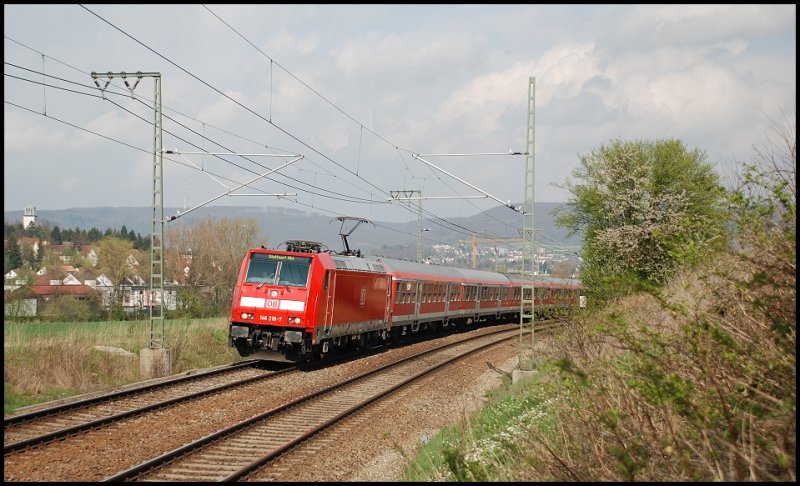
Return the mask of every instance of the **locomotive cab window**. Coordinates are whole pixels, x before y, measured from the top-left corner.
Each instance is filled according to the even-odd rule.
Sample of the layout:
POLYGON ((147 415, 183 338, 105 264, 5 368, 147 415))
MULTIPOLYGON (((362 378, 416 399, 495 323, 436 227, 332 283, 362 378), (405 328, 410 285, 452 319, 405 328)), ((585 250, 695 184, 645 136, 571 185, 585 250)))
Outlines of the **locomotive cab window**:
POLYGON ((306 287, 309 273, 309 269, 311 265, 311 258, 296 258, 293 260, 281 262, 281 267, 279 273, 279 279, 278 284, 300 287, 306 287))
POLYGON ((281 285, 285 285, 299 287, 306 287, 311 263, 311 258, 277 255, 253 253, 249 263, 245 283, 251 283, 281 285))
POLYGON ((274 282, 279 262, 272 260, 267 260, 266 255, 260 254, 253 254, 250 260, 245 281, 247 283, 264 283, 271 284, 274 282))

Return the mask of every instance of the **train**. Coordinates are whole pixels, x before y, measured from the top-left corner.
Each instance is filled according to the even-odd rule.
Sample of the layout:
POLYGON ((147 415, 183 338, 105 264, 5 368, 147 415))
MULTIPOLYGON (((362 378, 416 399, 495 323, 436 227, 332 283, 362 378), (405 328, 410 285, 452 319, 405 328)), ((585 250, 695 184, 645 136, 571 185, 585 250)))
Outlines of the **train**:
MULTIPOLYGON (((285 241, 285 249, 249 248, 241 264, 233 294, 228 331, 228 345, 235 348, 241 357, 271 361, 296 363, 323 359, 346 348, 376 346, 393 342, 405 336, 428 330, 435 331, 452 327, 462 329, 490 320, 498 322, 519 322, 523 282, 520 277, 496 272, 437 265, 382 257, 368 257, 349 251, 339 254, 326 249, 321 243, 303 240, 285 241)), ((584 288, 578 283, 556 280, 542 282, 536 281, 533 309, 538 313, 570 311, 585 304, 584 288)), ((527 285, 525 298, 529 302, 531 287, 527 285)))

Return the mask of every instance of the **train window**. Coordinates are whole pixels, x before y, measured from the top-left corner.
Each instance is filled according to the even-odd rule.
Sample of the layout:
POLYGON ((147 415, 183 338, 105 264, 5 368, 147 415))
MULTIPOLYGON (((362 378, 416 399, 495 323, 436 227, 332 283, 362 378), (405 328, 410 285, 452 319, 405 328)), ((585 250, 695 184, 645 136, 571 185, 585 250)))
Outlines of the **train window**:
POLYGON ((265 256, 260 254, 253 254, 250 260, 245 281, 247 283, 274 283, 274 280, 277 273, 278 261, 270 260, 266 260, 265 256))
POLYGON ((395 289, 395 302, 396 304, 400 303, 400 299, 402 294, 401 287, 402 282, 396 282, 395 289))
POLYGON ((405 290, 403 298, 401 303, 412 303, 416 301, 417 283, 415 282, 405 282, 405 290))
POLYGON ((295 257, 294 260, 286 261, 281 262, 281 266, 279 274, 279 279, 278 284, 300 287, 306 287, 308 278, 309 271, 311 264, 311 258, 307 258, 295 257))

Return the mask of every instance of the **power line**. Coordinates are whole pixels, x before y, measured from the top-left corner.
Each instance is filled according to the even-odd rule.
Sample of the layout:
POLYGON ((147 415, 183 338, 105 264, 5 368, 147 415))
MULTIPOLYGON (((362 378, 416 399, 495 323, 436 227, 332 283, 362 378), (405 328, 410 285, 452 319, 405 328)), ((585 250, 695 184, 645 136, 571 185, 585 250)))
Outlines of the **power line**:
MULTIPOLYGON (((235 28, 206 6, 203 5, 204 8, 267 59, 269 60, 271 65, 275 64, 285 72, 342 114, 359 126, 362 131, 365 129, 397 150, 403 150, 422 161, 431 166, 432 164, 418 157, 421 154, 414 154, 409 150, 401 148, 354 118, 337 105, 324 96, 319 92, 297 76, 285 68, 252 42, 235 28)), ((456 178, 463 183, 485 194, 485 192, 466 182, 434 166, 438 170, 456 178)), ((443 183, 457 194, 458 192, 442 180, 437 173, 437 179, 443 183)), ((510 203, 503 203, 502 201, 491 196, 502 204, 510 207, 510 203)), ((468 201, 472 206, 479 210, 477 206, 468 201)), ((425 213, 435 216, 426 209, 425 213)), ((500 223, 508 226, 504 221, 500 223)), ((445 154, 448 155, 460 155, 458 154, 445 154)), ((499 222, 499 219, 493 218, 499 222)), ((410 212, 412 208, 408 208, 410 212)), ((408 169, 407 163, 406 168, 408 169)))
MULTIPOLYGON (((350 196, 316 186, 284 174, 286 178, 316 189, 341 196, 337 197, 300 188, 271 178, 267 179, 307 193, 330 199, 348 202, 359 203, 386 204, 385 201, 371 200, 350 196)), ((77 91, 54 85, 47 84, 48 87, 105 100, 113 104, 120 109, 127 112, 148 124, 152 125, 152 121, 148 120, 106 97, 99 95, 77 91)), ((232 152, 229 148, 218 143, 198 133, 194 130, 169 116, 165 117, 193 133, 213 143, 217 146, 232 152)), ((216 155, 218 159, 248 172, 255 174, 257 172, 216 155)), ((199 146, 168 130, 163 130, 168 134, 194 147, 202 150, 199 146)), ((8 74, 4 75, 8 77, 35 84, 43 84, 42 82, 8 74)), ((94 89, 93 87, 60 78, 55 78, 84 87, 94 89)), ((269 168, 247 157, 242 157, 267 170, 269 168)), ((117 93, 110 90, 108 93, 120 96, 129 97, 128 93, 117 93)), ((153 108, 136 96, 135 100, 147 107, 153 108)), ((6 63, 15 67, 36 73, 36 71, 6 63)), ((176 162, 173 158, 168 160, 176 162)))
MULTIPOLYGON (((320 152, 273 122, 265 118, 258 113, 234 99, 195 75, 173 61, 164 56, 102 17, 81 5, 81 7, 85 9, 118 31, 144 47, 150 51, 216 92, 266 122, 309 149, 338 166, 342 169, 360 179, 381 192, 388 195, 387 191, 377 186, 373 183, 358 175, 326 155, 320 152)), ((392 147, 400 148, 392 143, 392 147)), ((379 138, 384 139, 376 134, 379 138)), ((463 228, 468 231, 469 229, 463 228)))
MULTIPOLYGON (((113 27, 143 46, 161 57, 174 65, 221 95, 229 99, 243 108, 269 123, 305 146, 311 149, 315 152, 328 160, 332 162, 349 173, 354 175, 361 180, 368 183, 373 187, 381 191, 386 192, 374 184, 362 177, 356 173, 355 174, 350 170, 342 166, 331 158, 326 156, 315 149, 314 149, 304 142, 280 127, 265 118, 254 111, 235 100, 231 98, 212 86, 168 59, 147 46, 115 26, 85 7, 84 8, 88 11, 113 27)), ((391 143, 383 137, 376 133, 372 130, 362 124, 358 122, 336 105, 331 103, 331 105, 341 112, 346 116, 377 137, 386 142, 389 143, 399 152, 402 150, 410 153, 410 152, 395 145, 391 143)), ((437 216, 433 213, 427 210, 426 213, 434 217, 441 222, 447 226, 439 225, 444 227, 448 226, 452 230, 460 233, 459 229, 463 229, 465 231, 469 234, 475 233, 470 229, 465 227, 445 220, 437 216)), ((330 103, 330 101, 325 98, 312 88, 291 73, 287 71, 285 71, 323 99, 327 102, 330 103)), ((335 192, 302 182, 302 183, 321 190, 335 194, 335 192)), ((180 125, 196 134, 198 134, 185 125, 173 119, 173 120, 180 125)), ((324 194, 320 194, 309 191, 304 191, 312 194, 319 195, 322 197, 331 197, 324 194)), ((369 203, 385 203, 382 201, 370 200, 369 203)), ((271 62, 275 62, 271 58, 262 52, 271 62)), ((171 135, 175 136, 180 139, 182 139, 176 135, 171 132, 171 135)), ((204 139, 211 141, 211 139, 203 136, 204 139)), ((359 202, 357 201, 348 200, 348 202, 359 202)), ((278 66, 285 70, 286 69, 278 64, 278 66)), ((441 177, 436 177, 441 181, 441 177)), ((19 43, 25 47, 28 47, 23 44, 19 43)), ((337 177, 334 173, 332 176, 337 177)), ((507 224, 503 222, 504 225, 508 226, 507 224)), ((231 163, 229 160, 225 162, 231 163)), ((296 200, 292 202, 298 203, 296 200)), ((332 199, 338 199, 337 197, 332 199)), ((406 165, 406 166, 408 170, 408 166, 406 165)), ((497 218, 492 218, 497 220, 497 218)), ((410 210, 410 208, 406 208, 410 210)))

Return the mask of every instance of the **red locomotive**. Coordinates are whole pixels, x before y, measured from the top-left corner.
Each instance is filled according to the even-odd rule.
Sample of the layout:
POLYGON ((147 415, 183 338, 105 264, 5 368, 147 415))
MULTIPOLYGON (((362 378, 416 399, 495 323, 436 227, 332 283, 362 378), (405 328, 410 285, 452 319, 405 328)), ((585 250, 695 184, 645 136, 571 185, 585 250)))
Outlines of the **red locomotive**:
MULTIPOLYGON (((500 273, 434 265, 384 258, 365 258, 356 253, 337 254, 324 250, 320 243, 295 240, 286 242, 286 250, 271 250, 263 247, 250 249, 242 262, 233 296, 229 328, 229 345, 236 348, 241 356, 268 360, 297 362, 321 358, 333 351, 354 345, 363 346, 385 343, 399 336, 424 330, 455 326, 464 327, 472 323, 492 319, 499 322, 519 320, 521 280, 500 273)), ((578 284, 536 283, 535 311, 579 305, 581 288, 578 284)))

